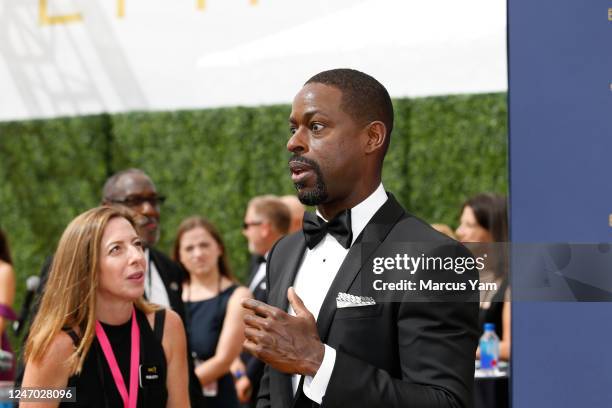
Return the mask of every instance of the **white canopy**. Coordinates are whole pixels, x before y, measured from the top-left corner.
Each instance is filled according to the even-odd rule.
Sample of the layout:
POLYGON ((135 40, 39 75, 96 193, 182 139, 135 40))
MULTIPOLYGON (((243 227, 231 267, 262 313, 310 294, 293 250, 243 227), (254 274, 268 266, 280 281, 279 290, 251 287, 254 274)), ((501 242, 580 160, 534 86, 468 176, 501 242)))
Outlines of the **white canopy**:
POLYGON ((288 103, 304 81, 317 72, 334 67, 352 67, 369 73, 385 84, 393 97, 506 91, 506 7, 505 0, 297 0, 195 0, 191 3, 162 0, 124 0, 124 17, 118 17, 117 3, 103 0, 47 0, 47 8, 42 10, 39 0, 20 0, 0 3, 0 120, 138 110, 165 110, 279 103, 288 103), (42 12, 49 16, 81 16, 75 22, 60 19, 41 21, 42 12))

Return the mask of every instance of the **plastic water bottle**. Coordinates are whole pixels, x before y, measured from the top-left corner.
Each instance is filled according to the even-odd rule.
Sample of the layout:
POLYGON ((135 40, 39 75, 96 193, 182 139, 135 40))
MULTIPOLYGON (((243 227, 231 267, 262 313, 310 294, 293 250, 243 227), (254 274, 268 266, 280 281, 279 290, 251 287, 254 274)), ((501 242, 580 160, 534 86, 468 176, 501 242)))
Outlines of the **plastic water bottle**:
POLYGON ((483 371, 491 375, 495 375, 498 371, 499 347, 500 340, 495 331, 495 323, 485 323, 484 328, 484 332, 480 339, 479 346, 480 344, 480 366, 483 371))

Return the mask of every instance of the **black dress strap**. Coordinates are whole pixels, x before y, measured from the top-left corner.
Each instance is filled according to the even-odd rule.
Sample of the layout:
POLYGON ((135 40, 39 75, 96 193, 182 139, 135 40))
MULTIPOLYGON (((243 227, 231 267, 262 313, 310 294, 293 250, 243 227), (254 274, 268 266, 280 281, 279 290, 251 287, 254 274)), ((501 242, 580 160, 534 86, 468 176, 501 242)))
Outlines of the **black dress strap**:
POLYGON ((70 336, 75 347, 78 347, 80 343, 80 338, 77 334, 73 329, 64 329, 63 331, 68 335, 70 336))
POLYGON ((159 344, 163 344, 162 343, 166 313, 166 309, 160 309, 155 312, 154 325, 154 333, 155 337, 159 342, 159 344))

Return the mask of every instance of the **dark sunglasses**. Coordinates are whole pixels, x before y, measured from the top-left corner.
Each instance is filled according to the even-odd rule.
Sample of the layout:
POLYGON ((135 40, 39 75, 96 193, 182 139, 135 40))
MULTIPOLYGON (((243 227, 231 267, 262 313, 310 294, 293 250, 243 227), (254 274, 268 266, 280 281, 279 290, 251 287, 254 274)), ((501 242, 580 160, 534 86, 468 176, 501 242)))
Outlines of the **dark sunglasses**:
POLYGON ((158 207, 164 203, 167 197, 163 196, 144 197, 138 196, 131 196, 121 200, 117 199, 107 200, 113 203, 124 205, 133 208, 142 206, 147 201, 152 207, 158 207))
POLYGON ((260 225, 264 222, 261 221, 257 221, 259 222, 243 222, 242 227, 243 230, 247 230, 249 227, 254 226, 260 225))

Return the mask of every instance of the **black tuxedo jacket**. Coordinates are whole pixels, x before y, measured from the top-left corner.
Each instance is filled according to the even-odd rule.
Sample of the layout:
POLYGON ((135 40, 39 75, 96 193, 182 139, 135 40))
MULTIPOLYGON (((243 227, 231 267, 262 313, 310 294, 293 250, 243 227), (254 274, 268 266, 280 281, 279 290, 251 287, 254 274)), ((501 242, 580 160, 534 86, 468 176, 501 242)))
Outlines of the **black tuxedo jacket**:
MULTIPOLYGON (((260 382, 263 374, 265 364, 260 360, 246 351, 241 353, 241 358, 246 367, 246 374, 252 386, 252 396, 249 405, 254 407, 256 402, 256 398, 259 391, 260 382)), ((257 300, 264 302, 267 302, 267 279, 265 279, 253 289, 253 297, 257 300)), ((247 284, 249 288, 259 268, 258 256, 252 256, 249 267, 249 278, 247 284)))
POLYGON ((173 261, 163 253, 151 247, 148 247, 149 253, 150 261, 154 263, 159 274, 162 280, 169 299, 171 309, 178 313, 185 323, 185 310, 182 298, 182 282, 186 272, 182 268, 179 264, 173 261))
MULTIPOLYGON (((318 332, 322 341, 336 350, 335 364, 321 407, 382 407, 387 408, 452 407, 471 408, 474 378, 474 362, 478 336, 478 302, 411 302, 379 303, 375 305, 336 309, 336 297, 339 292, 361 295, 361 283, 360 274, 373 272, 362 270, 362 260, 370 259, 390 244, 401 242, 432 242, 451 247, 454 255, 472 256, 464 247, 433 230, 429 225, 406 212, 389 193, 389 199, 374 216, 351 247, 326 296, 317 319, 318 332)), ((279 241, 269 255, 267 274, 269 292, 268 303, 284 310, 288 309, 287 290, 293 283, 306 249, 303 233, 299 232, 279 241)), ((282 373, 266 366, 258 398, 257 408, 318 407, 303 394, 301 383, 295 396, 292 392, 291 375, 282 373)))

